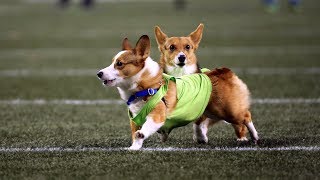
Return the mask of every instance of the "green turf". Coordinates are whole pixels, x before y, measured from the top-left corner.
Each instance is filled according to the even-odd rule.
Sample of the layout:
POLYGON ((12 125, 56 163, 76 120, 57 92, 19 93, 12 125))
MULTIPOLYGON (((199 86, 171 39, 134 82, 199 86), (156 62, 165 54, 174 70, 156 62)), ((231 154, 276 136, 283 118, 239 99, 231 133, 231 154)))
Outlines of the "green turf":
MULTIPOLYGON (((319 175, 318 168, 320 164, 319 153, 305 152, 292 152, 267 152, 263 153, 251 152, 191 152, 181 153, 177 152, 173 153, 167 152, 127 152, 105 153, 52 153, 48 154, 38 153, 10 153, 5 155, 5 161, 1 161, 0 168, 5 169, 10 169, 9 177, 28 177, 32 179, 36 178, 41 179, 49 175, 53 177, 66 179, 75 178, 90 178, 94 174, 96 179, 176 179, 227 179, 231 178, 236 179, 254 179, 263 175, 263 179, 290 179, 294 178, 305 179, 313 179, 319 175), (303 158, 291 158, 293 157, 305 157, 303 158)), ((7 173, 3 173, 3 177, 9 176, 7 173)), ((0 153, 0 158, 4 157, 0 153)))
MULTIPOLYGON (((320 47, 319 0, 302 1, 301 13, 290 13, 284 1, 279 12, 272 14, 265 13, 259 1, 209 0, 189 1, 186 11, 176 11, 170 1, 160 1, 98 4, 92 10, 82 10, 76 3, 67 9, 60 9, 53 4, 41 3, 27 3, 23 0, 1 0, 0 7, 0 100, 20 99, 120 99, 116 89, 104 88, 95 76, 96 71, 108 65, 113 57, 119 50, 123 38, 128 37, 133 44, 143 34, 148 34, 152 42, 151 56, 158 61, 159 54, 153 33, 154 26, 158 25, 170 36, 178 36, 187 35, 195 29, 200 22, 205 24, 204 34, 197 54, 201 66, 210 68, 224 66, 235 68, 289 68, 296 69, 297 73, 281 74, 261 74, 239 73, 239 77, 247 83, 253 98, 320 98, 319 73, 310 74, 300 73, 299 68, 320 68, 320 47), (72 69, 84 70, 93 74, 68 76, 51 73, 55 71, 66 71, 72 69), (32 70, 32 76, 6 76, 2 73, 8 70, 32 70)), ((319 179, 320 151, 228 152, 137 152, 119 151, 117 152, 56 152, 0 153, 0 179, 7 179, 68 179, 72 178, 87 179, 231 179, 319 179)), ((125 105, 10 105, 0 104, 0 148, 17 147, 104 147, 130 147, 130 130, 125 105)), ((252 109, 254 123, 261 137, 260 147, 319 146, 320 142, 319 122, 320 117, 319 104, 253 104, 252 109)), ((195 144, 192 139, 192 125, 174 130, 170 135, 168 142, 162 144, 156 134, 147 140, 143 147, 213 148, 218 147, 257 147, 250 143, 237 143, 232 127, 224 123, 220 123, 209 129, 209 143, 205 145, 195 144)))
MULTIPOLYGON (((180 177, 189 179, 195 177, 209 178, 213 177, 220 178, 254 177, 275 178, 294 177, 298 175, 302 178, 313 177, 319 175, 317 170, 320 165, 319 152, 297 152, 291 151, 279 152, 163 152, 110 152, 52 153, 1 153, 0 171, 2 176, 6 175, 19 177, 58 176, 75 176, 84 177, 100 176, 118 178, 140 177, 144 179, 152 176, 156 179, 180 177)), ((0 134, 2 138, 1 147, 97 147, 130 147, 130 136, 129 125, 125 112, 125 106, 72 106, 68 105, 60 106, 25 106, 2 106, 1 117, 8 117, 1 120, 0 134)), ((319 145, 320 141, 318 120, 320 115, 319 110, 319 105, 256 105, 252 110, 255 123, 262 139, 260 147, 299 146, 319 145)), ((209 136, 210 142, 206 145, 198 145, 192 142, 191 125, 173 131, 167 143, 161 143, 157 136, 153 136, 144 145, 148 147, 199 147, 203 148, 218 147, 250 147, 254 144, 236 143, 234 134, 230 124, 220 123, 210 129, 209 136)))
MULTIPOLYGON (((0 133, 3 138, 1 142, 1 147, 33 147, 56 146, 68 147, 85 146, 118 147, 126 147, 130 145, 130 128, 125 105, 102 105, 91 106, 53 105, 42 106, 38 105, 24 106, 26 105, 1 105, 1 122, 0 133)), ((262 137, 261 147, 267 146, 272 147, 276 147, 280 145, 316 145, 320 143, 319 131, 320 127, 317 121, 320 116, 319 108, 320 104, 300 105, 292 105, 254 105, 252 109, 252 113, 255 124, 262 137)), ((198 147, 193 143, 192 136, 192 124, 187 127, 179 128, 173 131, 168 142, 164 144, 159 143, 158 137, 154 136, 147 142, 146 147, 157 146, 198 147)), ((221 122, 211 128, 209 135, 210 139, 212 139, 208 145, 203 145, 204 147, 227 146, 235 146, 240 145, 235 142, 235 136, 232 126, 221 122)))

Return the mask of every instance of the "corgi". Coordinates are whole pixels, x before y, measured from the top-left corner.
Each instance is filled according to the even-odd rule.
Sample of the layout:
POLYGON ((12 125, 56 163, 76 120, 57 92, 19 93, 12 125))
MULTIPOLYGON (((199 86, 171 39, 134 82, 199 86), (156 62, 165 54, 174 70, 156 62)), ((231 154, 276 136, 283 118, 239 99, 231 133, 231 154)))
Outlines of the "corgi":
POLYGON ((161 30, 159 26, 156 26, 154 31, 158 47, 161 53, 159 62, 161 66, 164 70, 164 73, 177 77, 188 74, 199 73, 201 72, 201 70, 198 63, 197 58, 195 53, 199 46, 202 36, 204 25, 200 24, 195 31, 191 32, 188 36, 184 37, 169 37, 164 33, 161 30))
MULTIPOLYGON (((161 53, 159 62, 165 73, 173 76, 178 77, 185 75, 197 73, 201 73, 202 71, 200 67, 195 53, 199 46, 203 33, 204 25, 201 23, 195 30, 185 37, 169 37, 161 30, 159 26, 155 27, 154 31, 159 50, 161 53)), ((221 120, 212 119, 202 116, 201 119, 203 119, 196 122, 193 126, 194 131, 194 135, 193 140, 199 143, 207 143, 208 141, 207 135, 208 126, 213 125, 221 120)), ((234 128, 237 137, 237 141, 247 141, 246 135, 247 133, 247 129, 245 125, 238 125, 232 124, 234 128)))
POLYGON ((122 50, 113 57, 111 65, 98 71, 97 75, 105 87, 117 87, 121 98, 126 101, 128 106, 131 130, 132 144, 129 149, 136 150, 142 148, 144 140, 156 132, 164 133, 169 133, 174 128, 188 124, 189 122, 196 121, 203 114, 212 119, 225 119, 226 121, 235 125, 245 125, 249 130, 253 141, 257 142, 259 138, 256 130, 251 119, 251 114, 249 110, 249 92, 245 84, 230 70, 226 68, 216 69, 209 72, 189 75, 180 78, 176 78, 163 74, 163 70, 159 64, 150 58, 150 38, 146 35, 142 35, 133 49, 127 38, 122 41, 122 50), (199 88, 188 89, 197 86, 199 88))

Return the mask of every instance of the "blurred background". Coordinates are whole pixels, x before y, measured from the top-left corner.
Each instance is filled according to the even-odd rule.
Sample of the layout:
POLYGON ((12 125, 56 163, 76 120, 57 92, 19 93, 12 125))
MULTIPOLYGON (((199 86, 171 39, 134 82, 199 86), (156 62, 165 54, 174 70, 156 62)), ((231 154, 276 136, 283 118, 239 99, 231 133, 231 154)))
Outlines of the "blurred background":
MULTIPOLYGON (((0 102, 7 108, 6 104, 12 105, 11 100, 30 100, 31 105, 36 100, 67 100, 71 99, 84 100, 119 99, 119 95, 115 88, 103 88, 100 81, 96 77, 96 72, 109 65, 114 55, 121 50, 121 42, 126 36, 134 45, 141 35, 146 34, 150 36, 152 42, 151 57, 157 62, 159 58, 159 54, 153 31, 157 24, 169 36, 186 36, 197 28, 200 22, 205 24, 203 36, 197 55, 201 67, 214 68, 223 66, 231 68, 246 82, 252 94, 252 99, 295 99, 300 98, 304 101, 310 98, 319 103, 320 82, 320 35, 319 10, 320 0, 308 0, 296 2, 292 4, 293 0, 244 0, 240 1, 232 0, 97 0, 0 0, 0 18, 1 22, 0 31, 0 102)), ((120 111, 126 107, 113 107, 120 111)), ((11 120, 13 116, 1 115, 11 120)), ((113 119, 117 116, 110 114, 113 119)))
MULTIPOLYGON (((106 97, 105 91, 94 77, 97 70, 109 64, 112 58, 120 49, 121 42, 126 36, 134 44, 141 35, 145 34, 149 35, 152 41, 152 49, 151 56, 158 62, 159 55, 153 31, 155 25, 159 25, 168 36, 185 36, 194 30, 200 23, 204 23, 205 27, 203 37, 197 54, 201 66, 209 68, 227 66, 242 74, 263 74, 258 79, 251 76, 243 76, 247 79, 255 97, 266 97, 305 96, 305 92, 301 89, 301 85, 316 86, 310 89, 306 96, 318 96, 319 85, 309 78, 302 84, 296 86, 289 82, 287 86, 290 91, 286 92, 283 88, 274 87, 275 94, 261 87, 262 81, 270 81, 270 85, 280 84, 291 79, 276 80, 272 83, 269 76, 264 78, 265 73, 308 73, 319 74, 320 63, 319 59, 320 47, 319 0, 308 0, 302 1, 296 6, 292 6, 285 0, 274 1, 246 0, 239 1, 233 0, 103 0, 87 1, 75 0, 0 0, 0 79, 2 86, 0 93, 0 99, 68 98, 85 99, 118 98, 114 90, 107 90, 111 95, 106 97), (84 89, 83 84, 91 85, 84 89)), ((272 76, 272 80, 278 77, 272 76)))

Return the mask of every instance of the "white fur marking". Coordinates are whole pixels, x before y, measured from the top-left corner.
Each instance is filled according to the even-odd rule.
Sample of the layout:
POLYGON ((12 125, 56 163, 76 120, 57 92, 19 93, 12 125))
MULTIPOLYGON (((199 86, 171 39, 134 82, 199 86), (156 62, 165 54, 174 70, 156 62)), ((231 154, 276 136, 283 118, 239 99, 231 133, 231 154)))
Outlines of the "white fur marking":
POLYGON ((237 138, 237 141, 241 141, 240 142, 244 141, 248 141, 247 137, 240 137, 242 138, 237 138))
POLYGON ((144 136, 144 138, 140 138, 136 137, 133 142, 129 149, 132 150, 137 150, 141 148, 143 144, 143 141, 149 137, 149 136, 153 134, 162 127, 164 123, 155 123, 153 119, 151 117, 147 116, 146 118, 147 120, 143 125, 141 129, 141 130, 136 131, 135 134, 140 133, 144 136))
POLYGON ((143 139, 140 139, 136 138, 133 142, 131 146, 130 145, 129 150, 138 150, 142 147, 143 143, 143 139))
POLYGON ((254 140, 258 140, 259 139, 258 134, 252 122, 249 122, 247 125, 247 126, 249 130, 252 134, 254 138, 254 140))
MULTIPOLYGON (((129 105, 129 108, 130 110, 133 114, 133 116, 136 116, 140 111, 146 103, 145 101, 138 101, 136 102, 135 102, 129 105)), ((127 98, 128 99, 123 99, 125 100, 129 99, 127 98)))
POLYGON ((146 121, 143 125, 140 131, 142 132, 145 137, 143 138, 145 139, 147 138, 158 130, 163 126, 164 122, 160 123, 155 123, 153 119, 149 116, 146 117, 146 121))
POLYGON ((169 74, 176 77, 181 77, 181 76, 195 73, 197 70, 197 65, 195 64, 191 64, 193 65, 184 65, 183 67, 175 66, 166 66, 165 68, 168 74, 169 74))
POLYGON ((114 59, 115 62, 123 53, 127 52, 125 49, 124 51, 120 51, 119 53, 115 55, 113 59, 114 59))
POLYGON ((208 139, 207 135, 208 127, 210 119, 208 118, 205 119, 205 120, 198 125, 194 123, 193 125, 194 133, 193 138, 195 142, 202 143, 207 143, 208 141, 208 139))
POLYGON ((160 67, 158 63, 154 61, 149 57, 148 57, 145 62, 145 69, 150 72, 151 77, 155 77, 158 73, 160 69, 160 67))

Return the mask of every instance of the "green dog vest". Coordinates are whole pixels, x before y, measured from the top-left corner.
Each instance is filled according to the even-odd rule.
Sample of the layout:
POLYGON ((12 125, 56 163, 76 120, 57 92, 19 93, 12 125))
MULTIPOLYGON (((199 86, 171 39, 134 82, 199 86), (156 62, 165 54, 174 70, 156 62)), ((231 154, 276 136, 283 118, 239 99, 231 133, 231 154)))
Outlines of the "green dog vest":
POLYGON ((161 131, 170 132, 173 128, 183 126, 199 118, 203 113, 209 101, 212 89, 212 85, 210 80, 208 76, 204 74, 197 74, 187 75, 177 78, 170 76, 166 74, 162 74, 165 80, 165 84, 161 86, 157 93, 149 99, 137 115, 134 118, 129 109, 129 117, 137 126, 141 126, 146 122, 146 117, 162 99, 166 94, 168 90, 168 85, 169 81, 175 81, 177 88, 177 104, 173 112, 167 115, 165 123, 161 128, 161 131))

